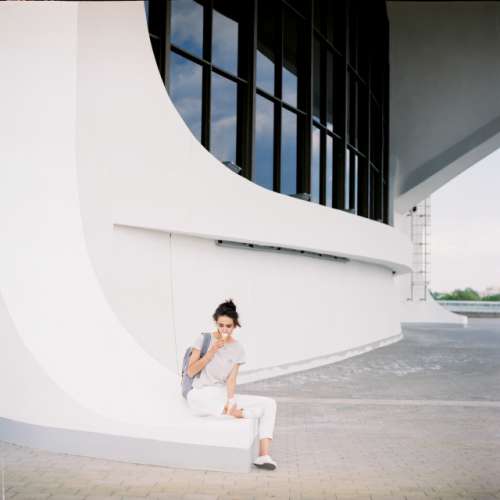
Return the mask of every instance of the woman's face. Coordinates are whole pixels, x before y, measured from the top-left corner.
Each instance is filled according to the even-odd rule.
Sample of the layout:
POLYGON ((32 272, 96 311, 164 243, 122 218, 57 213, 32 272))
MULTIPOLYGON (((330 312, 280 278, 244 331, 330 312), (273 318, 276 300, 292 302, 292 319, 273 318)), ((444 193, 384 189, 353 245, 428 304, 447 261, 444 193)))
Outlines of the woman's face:
POLYGON ((217 320, 216 321, 217 328, 220 334, 224 337, 230 336, 232 334, 235 327, 233 319, 227 316, 219 316, 217 320))

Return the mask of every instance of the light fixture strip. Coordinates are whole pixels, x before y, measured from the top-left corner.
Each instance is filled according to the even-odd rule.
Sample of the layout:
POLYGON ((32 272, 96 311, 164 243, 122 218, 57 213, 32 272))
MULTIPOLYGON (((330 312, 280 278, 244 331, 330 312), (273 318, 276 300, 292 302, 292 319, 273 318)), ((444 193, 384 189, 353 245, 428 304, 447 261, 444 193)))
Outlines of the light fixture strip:
POLYGON ((262 245, 251 243, 243 243, 225 240, 215 240, 216 245, 220 246, 252 250, 274 252, 305 256, 309 257, 335 261, 335 262, 346 263, 350 261, 350 259, 343 257, 315 252, 282 247, 262 245))

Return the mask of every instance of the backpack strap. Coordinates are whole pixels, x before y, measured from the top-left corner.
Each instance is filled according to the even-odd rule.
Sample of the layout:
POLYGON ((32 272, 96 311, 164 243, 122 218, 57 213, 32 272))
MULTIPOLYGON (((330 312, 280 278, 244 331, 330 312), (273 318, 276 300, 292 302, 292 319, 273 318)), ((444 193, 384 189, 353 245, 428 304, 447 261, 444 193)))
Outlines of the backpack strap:
POLYGON ((208 350, 209 345, 211 340, 211 333, 202 333, 203 337, 203 341, 200 353, 200 358, 204 356, 208 350))
MULTIPOLYGON (((200 352, 200 359, 204 356, 208 350, 209 345, 211 340, 211 333, 202 333, 203 337, 203 340, 200 352)), ((201 374, 201 370, 196 374, 195 374, 193 378, 195 377, 199 377, 201 374)))

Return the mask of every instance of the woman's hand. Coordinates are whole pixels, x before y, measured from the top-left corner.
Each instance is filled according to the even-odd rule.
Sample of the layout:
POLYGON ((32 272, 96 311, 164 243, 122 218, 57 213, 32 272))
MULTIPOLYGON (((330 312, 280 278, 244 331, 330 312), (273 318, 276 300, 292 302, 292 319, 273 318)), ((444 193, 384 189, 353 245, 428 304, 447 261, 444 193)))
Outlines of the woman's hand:
POLYGON ((243 409, 238 409, 236 405, 230 406, 226 403, 223 414, 232 416, 236 418, 243 418, 243 409))
POLYGON ((211 359, 220 348, 224 347, 225 343, 224 340, 220 339, 218 340, 216 340, 212 345, 206 353, 210 355, 211 359))
POLYGON ((228 378, 228 398, 223 411, 224 414, 233 416, 237 418, 243 418, 243 414, 242 409, 237 407, 237 401, 235 396, 234 391, 236 376, 238 369, 238 365, 235 365, 231 373, 232 377, 228 378))
POLYGON ((215 341, 207 351, 204 357, 200 359, 200 349, 196 348, 192 348, 192 353, 189 361, 188 368, 187 372, 189 377, 192 377, 202 370, 206 365, 206 364, 212 360, 215 354, 219 349, 225 345, 225 342, 220 339, 215 341))

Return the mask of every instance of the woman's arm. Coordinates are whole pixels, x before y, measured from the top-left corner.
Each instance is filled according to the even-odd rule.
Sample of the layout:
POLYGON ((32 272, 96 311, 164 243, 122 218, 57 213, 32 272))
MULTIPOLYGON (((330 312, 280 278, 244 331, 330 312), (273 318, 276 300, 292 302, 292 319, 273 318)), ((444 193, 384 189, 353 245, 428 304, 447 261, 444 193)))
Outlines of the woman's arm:
POLYGON ((206 356, 200 359, 200 350, 193 347, 189 362, 187 371, 188 377, 193 377, 197 373, 202 370, 205 365, 208 361, 205 360, 205 364, 202 363, 203 359, 208 357, 206 356))
POLYGON ((191 356, 189 362, 187 372, 188 376, 192 377, 202 370, 212 359, 217 351, 224 345, 224 340, 217 340, 210 348, 202 358, 200 358, 200 349, 198 349, 193 347, 191 356))
POLYGON ((238 373, 239 368, 239 364, 235 364, 230 373, 226 382, 227 390, 227 402, 224 408, 224 413, 231 415, 237 418, 243 418, 243 413, 241 409, 238 409, 232 400, 233 400, 235 393, 236 385, 236 381, 238 373))
POLYGON ((234 398, 236 387, 236 382, 239 368, 239 364, 235 364, 232 369, 228 377, 226 382, 227 390, 227 400, 229 401, 233 398, 234 398))

